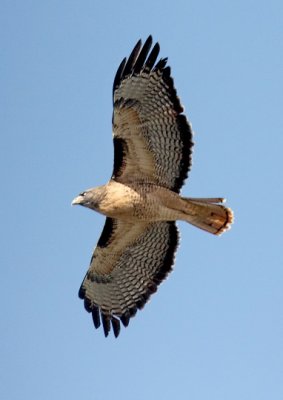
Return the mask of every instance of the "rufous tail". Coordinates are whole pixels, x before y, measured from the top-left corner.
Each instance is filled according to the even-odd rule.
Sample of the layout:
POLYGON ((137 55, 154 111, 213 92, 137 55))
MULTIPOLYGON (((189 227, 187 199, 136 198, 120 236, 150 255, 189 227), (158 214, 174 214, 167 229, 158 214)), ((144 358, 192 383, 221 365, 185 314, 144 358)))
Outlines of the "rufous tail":
POLYGON ((217 203, 224 203, 226 199, 220 198, 182 198, 185 203, 184 211, 186 215, 185 220, 195 226, 208 232, 216 235, 220 235, 227 230, 228 230, 233 222, 233 213, 231 209, 226 207, 222 204, 217 203))

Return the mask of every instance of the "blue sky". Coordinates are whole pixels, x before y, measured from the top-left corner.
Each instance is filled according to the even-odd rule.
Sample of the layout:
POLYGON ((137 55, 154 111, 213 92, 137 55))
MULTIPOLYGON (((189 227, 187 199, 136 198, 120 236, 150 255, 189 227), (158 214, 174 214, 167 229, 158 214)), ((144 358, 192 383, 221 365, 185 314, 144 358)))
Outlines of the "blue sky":
POLYGON ((0 5, 1 70, 0 117, 1 145, 1 283, 0 398, 5 399, 124 399, 262 400, 283 398, 283 257, 282 212, 283 82, 283 6, 282 1, 149 1, 98 2, 92 1, 2 1, 0 5), (168 56, 177 90, 195 131, 194 165, 182 194, 189 196, 225 196, 235 213, 235 224, 231 230, 219 239, 180 222, 181 238, 174 271, 147 305, 121 333, 119 339, 104 338, 102 330, 96 331, 77 293, 104 223, 103 217, 86 209, 70 207, 71 201, 80 191, 107 182, 112 172, 113 155, 111 131, 112 83, 117 67, 139 38, 145 39, 150 34, 161 44, 161 56, 168 56))

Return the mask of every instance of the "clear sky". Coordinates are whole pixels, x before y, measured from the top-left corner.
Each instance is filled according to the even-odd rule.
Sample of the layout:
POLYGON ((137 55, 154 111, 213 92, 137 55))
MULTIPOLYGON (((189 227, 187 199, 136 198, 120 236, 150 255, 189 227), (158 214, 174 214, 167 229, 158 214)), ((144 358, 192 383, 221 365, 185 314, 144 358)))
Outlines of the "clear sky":
POLYGON ((281 400, 283 396, 283 289, 282 179, 283 117, 283 0, 193 1, 64 1, 1 0, 0 5, 0 61, 1 207, 1 287, 0 399, 54 400, 59 399, 130 400, 181 399, 204 400, 281 400), (112 100, 111 95, 113 78, 121 59, 128 54, 139 38, 145 39, 150 33, 161 46, 161 56, 168 56, 177 90, 195 131, 194 165, 182 194, 196 197, 225 196, 235 213, 235 223, 231 231, 218 238, 179 222, 182 240, 177 255, 174 271, 146 306, 115 339, 112 334, 105 340, 102 330, 96 330, 77 293, 104 223, 104 217, 83 208, 71 208, 71 201, 81 190, 107 182, 112 172, 113 154, 111 131, 112 100))

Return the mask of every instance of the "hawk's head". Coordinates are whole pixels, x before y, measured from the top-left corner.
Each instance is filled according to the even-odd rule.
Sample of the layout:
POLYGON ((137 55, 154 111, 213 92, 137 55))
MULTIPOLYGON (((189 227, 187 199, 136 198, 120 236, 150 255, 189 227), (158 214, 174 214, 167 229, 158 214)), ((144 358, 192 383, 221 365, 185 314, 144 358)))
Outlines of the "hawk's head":
POLYGON ((81 193, 76 197, 74 199, 71 204, 74 205, 80 205, 86 207, 87 207, 96 211, 99 211, 99 205, 103 200, 105 196, 105 190, 103 186, 100 187, 92 188, 85 191, 81 193))

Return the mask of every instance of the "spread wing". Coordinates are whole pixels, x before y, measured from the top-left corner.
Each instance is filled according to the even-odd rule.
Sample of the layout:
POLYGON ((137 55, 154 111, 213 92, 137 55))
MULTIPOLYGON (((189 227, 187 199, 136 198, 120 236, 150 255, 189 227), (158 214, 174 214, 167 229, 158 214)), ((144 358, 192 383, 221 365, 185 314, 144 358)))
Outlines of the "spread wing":
POLYGON ((105 336, 107 336, 112 326, 115 336, 119 336, 120 328, 120 321, 127 327, 130 318, 136 314, 137 310, 142 308, 152 294, 157 290, 157 286, 163 281, 171 270, 174 260, 174 256, 178 243, 178 231, 174 222, 143 223, 138 224, 107 218, 103 231, 92 257, 89 269, 80 288, 79 295, 84 301, 86 310, 92 314, 94 324, 97 329, 102 322, 105 336))
POLYGON ((113 86, 113 100, 114 104, 113 121, 114 156, 114 167, 112 179, 122 183, 139 182, 148 182, 163 186, 174 191, 179 192, 186 178, 191 165, 192 143, 192 129, 184 114, 170 74, 170 67, 166 67, 167 59, 161 59, 156 63, 159 52, 159 43, 155 44, 150 52, 153 37, 149 36, 144 45, 139 40, 128 59, 124 59, 117 71, 113 86))

